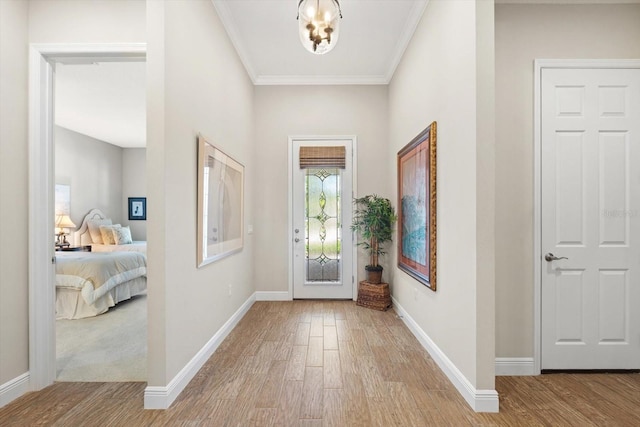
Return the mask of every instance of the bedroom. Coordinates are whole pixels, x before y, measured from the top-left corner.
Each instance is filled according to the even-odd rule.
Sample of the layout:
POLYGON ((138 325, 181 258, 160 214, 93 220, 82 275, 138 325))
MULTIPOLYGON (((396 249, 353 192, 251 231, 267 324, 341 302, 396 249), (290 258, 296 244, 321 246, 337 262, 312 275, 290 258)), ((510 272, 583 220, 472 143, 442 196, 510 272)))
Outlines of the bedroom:
POLYGON ((92 62, 87 63, 59 63, 56 68, 56 81, 54 142, 55 146, 56 224, 66 215, 67 228, 57 228, 56 245, 56 381, 103 381, 146 380, 146 202, 145 62, 92 62), (124 262, 131 263, 126 275, 119 275, 117 270, 107 277, 103 265, 115 269, 124 262), (144 215, 129 215, 129 198, 135 198, 136 204, 144 209, 144 215), (120 245, 104 244, 103 237, 111 239, 112 244, 118 236, 120 245), (109 223, 123 227, 116 234, 108 227, 109 223), (104 282, 103 286, 93 289, 98 280, 104 282))

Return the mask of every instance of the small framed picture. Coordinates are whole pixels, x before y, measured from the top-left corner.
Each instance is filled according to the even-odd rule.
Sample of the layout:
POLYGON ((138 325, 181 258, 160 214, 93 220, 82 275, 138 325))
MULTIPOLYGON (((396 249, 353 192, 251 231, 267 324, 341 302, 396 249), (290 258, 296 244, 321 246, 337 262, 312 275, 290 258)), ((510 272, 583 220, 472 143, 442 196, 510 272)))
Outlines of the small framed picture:
POLYGON ((128 200, 128 220, 146 220, 146 197, 129 197, 128 200))

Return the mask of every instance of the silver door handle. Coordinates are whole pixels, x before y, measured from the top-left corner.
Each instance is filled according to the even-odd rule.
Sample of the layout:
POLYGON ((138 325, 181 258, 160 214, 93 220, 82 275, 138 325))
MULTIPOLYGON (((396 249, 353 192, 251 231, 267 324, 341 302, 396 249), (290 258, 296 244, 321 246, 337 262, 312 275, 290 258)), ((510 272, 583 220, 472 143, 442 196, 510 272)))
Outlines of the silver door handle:
POLYGON ((569 258, 565 257, 557 257, 551 253, 547 253, 544 257, 547 262, 551 262, 556 260, 567 259, 569 258))
POLYGON ((296 243, 299 242, 300 239, 299 238, 295 238, 294 240, 296 243))

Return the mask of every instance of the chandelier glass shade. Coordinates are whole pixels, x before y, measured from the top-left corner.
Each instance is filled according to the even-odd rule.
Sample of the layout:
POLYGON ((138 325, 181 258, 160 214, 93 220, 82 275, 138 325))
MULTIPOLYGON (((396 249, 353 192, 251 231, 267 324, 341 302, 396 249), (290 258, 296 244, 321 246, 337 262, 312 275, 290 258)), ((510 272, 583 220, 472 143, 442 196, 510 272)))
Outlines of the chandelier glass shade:
POLYGON ((332 50, 335 46, 338 40, 339 34, 339 23, 342 16, 340 6, 338 0, 299 0, 298 10, 299 33, 301 42, 306 49, 311 52, 319 55, 324 54, 332 50))

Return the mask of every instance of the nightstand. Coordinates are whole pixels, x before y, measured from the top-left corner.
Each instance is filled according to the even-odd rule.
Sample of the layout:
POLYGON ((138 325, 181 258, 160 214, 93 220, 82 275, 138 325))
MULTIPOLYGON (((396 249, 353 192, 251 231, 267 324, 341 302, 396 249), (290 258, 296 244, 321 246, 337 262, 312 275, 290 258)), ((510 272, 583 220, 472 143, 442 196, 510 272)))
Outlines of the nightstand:
POLYGON ((62 251, 66 252, 67 251, 72 252, 76 251, 85 252, 91 252, 91 246, 89 245, 84 245, 82 246, 61 246, 63 247, 58 246, 54 249, 57 251, 62 251))

